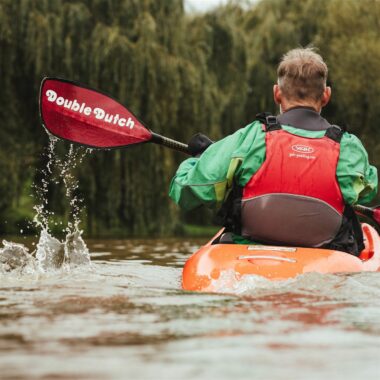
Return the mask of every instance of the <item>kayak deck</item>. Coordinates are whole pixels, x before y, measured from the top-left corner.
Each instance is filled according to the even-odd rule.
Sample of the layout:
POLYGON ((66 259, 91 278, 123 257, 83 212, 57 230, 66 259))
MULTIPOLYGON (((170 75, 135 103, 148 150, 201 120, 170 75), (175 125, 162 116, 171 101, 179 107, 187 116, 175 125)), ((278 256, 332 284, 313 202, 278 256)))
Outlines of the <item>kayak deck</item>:
POLYGON ((370 271, 378 271, 380 267, 380 239, 375 229, 367 224, 362 224, 365 246, 359 257, 340 251, 314 248, 232 244, 211 244, 223 231, 222 230, 204 246, 190 257, 186 263, 183 270, 182 285, 184 290, 199 291, 211 291, 212 280, 218 280, 222 273, 229 270, 233 270, 238 278, 245 275, 259 275, 271 280, 283 280, 295 277, 298 275, 310 272, 327 273, 334 273, 370 271))

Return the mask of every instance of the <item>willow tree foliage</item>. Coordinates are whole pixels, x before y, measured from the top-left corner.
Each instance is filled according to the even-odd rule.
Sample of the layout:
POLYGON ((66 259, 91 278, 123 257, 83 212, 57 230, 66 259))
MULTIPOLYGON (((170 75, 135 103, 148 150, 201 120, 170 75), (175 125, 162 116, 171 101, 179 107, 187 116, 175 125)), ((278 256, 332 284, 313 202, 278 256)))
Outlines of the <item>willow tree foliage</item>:
MULTIPOLYGON (((109 93, 126 105, 153 130, 185 142, 196 132, 200 131, 217 140, 252 120, 257 112, 276 110, 272 100, 272 86, 276 78, 275 67, 283 54, 291 48, 312 44, 320 48, 330 67, 330 79, 334 93, 332 104, 325 111, 335 123, 347 123, 370 144, 372 159, 380 149, 375 139, 379 108, 379 29, 380 3, 376 0, 266 0, 258 2, 249 8, 240 6, 237 1, 206 14, 196 15, 184 14, 183 0, 0 0, 0 137, 0 229, 4 230, 32 215, 31 183, 40 180, 40 170, 46 166, 46 157, 41 154, 48 138, 40 125, 38 114, 38 94, 40 81, 46 75, 64 77, 82 82, 109 93)), ((76 170, 86 207, 86 230, 91 233, 151 234, 170 233, 184 218, 166 196, 169 182, 183 155, 150 144, 120 151, 93 152, 76 170)), ((49 192, 49 207, 64 218, 68 215, 68 206, 61 187, 52 187, 49 192)), ((64 154, 68 144, 62 143, 57 146, 58 154, 64 154)))

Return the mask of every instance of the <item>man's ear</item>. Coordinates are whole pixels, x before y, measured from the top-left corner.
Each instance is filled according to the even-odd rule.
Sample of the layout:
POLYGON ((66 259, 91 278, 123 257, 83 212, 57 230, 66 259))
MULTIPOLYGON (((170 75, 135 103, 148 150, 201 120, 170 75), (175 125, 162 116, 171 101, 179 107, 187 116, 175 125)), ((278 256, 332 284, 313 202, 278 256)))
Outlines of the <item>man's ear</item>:
POLYGON ((330 102, 331 94, 331 87, 327 86, 326 87, 324 91, 322 96, 321 103, 322 107, 323 107, 328 104, 329 100, 330 102))
POLYGON ((278 84, 275 84, 273 87, 273 94, 274 100, 276 104, 280 105, 282 100, 282 94, 280 88, 278 84))

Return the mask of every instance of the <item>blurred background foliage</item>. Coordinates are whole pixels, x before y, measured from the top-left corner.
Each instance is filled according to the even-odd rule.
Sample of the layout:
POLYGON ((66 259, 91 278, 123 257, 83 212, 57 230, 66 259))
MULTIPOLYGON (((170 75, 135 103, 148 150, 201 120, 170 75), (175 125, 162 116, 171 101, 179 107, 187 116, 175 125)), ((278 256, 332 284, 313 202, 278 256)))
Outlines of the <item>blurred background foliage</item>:
MULTIPOLYGON (((282 55, 291 48, 312 45, 317 47, 330 68, 329 81, 333 88, 333 99, 323 113, 332 123, 349 126, 349 130, 361 137, 374 164, 380 165, 380 147, 377 123, 380 118, 380 0, 261 0, 248 7, 236 1, 204 14, 186 14, 181 0, 0 0, 0 233, 18 232, 34 214, 33 182, 40 181, 40 170, 46 166, 46 157, 42 154, 49 141, 39 121, 38 110, 39 85, 44 75, 57 76, 79 81, 111 94, 135 113, 155 132, 186 142, 198 130, 215 139, 219 139, 250 122, 259 111, 277 112, 272 100, 272 86, 276 79, 276 67, 282 55)), ((177 166, 185 157, 178 153, 151 144, 126 150, 93 152, 75 169, 86 208, 82 226, 89 235, 153 235, 181 233, 186 223, 209 224, 212 217, 204 210, 184 215, 167 197, 168 186, 177 166)), ((49 190, 49 206, 59 220, 67 218, 69 205, 60 186, 49 190)), ((58 150, 63 154, 69 147, 62 141, 58 150)))

